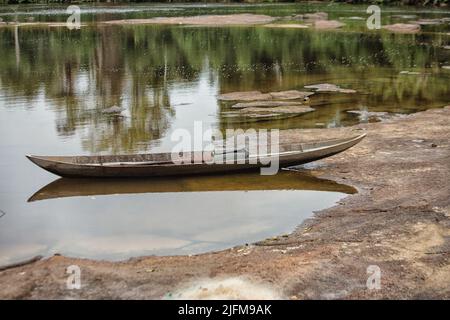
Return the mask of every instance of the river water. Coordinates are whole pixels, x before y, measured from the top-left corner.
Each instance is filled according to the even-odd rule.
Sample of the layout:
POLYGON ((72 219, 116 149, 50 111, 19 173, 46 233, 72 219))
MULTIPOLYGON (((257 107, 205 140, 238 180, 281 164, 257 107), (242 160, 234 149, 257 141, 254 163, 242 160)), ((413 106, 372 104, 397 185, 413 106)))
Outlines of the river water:
MULTIPOLYGON (((178 128, 193 130, 194 121, 202 121, 204 128, 255 128, 278 129, 339 127, 372 120, 366 112, 410 113, 448 104, 450 70, 441 67, 450 64, 450 46, 449 25, 425 26, 419 35, 402 35, 364 30, 364 22, 353 17, 367 17, 364 7, 352 6, 292 5, 170 5, 106 6, 82 7, 84 21, 203 14, 239 13, 244 12, 283 16, 304 12, 327 11, 332 18, 348 24, 340 31, 323 31, 256 27, 123 26, 90 25, 77 30, 42 27, 0 27, 0 211, 0 257, 0 265, 40 254, 47 255, 58 253, 74 256, 117 260, 145 254, 190 254, 220 249, 288 232, 316 211, 330 206, 354 189, 296 172, 286 172, 270 178, 246 174, 223 177, 191 178, 172 180, 90 182, 62 180, 34 166, 25 158, 25 154, 61 155, 134 153, 169 150, 173 144, 171 134, 178 128), (217 100, 217 94, 235 91, 258 90, 262 91, 303 90, 304 85, 329 83, 356 90, 355 94, 322 93, 313 95, 308 104, 315 108, 314 112, 283 120, 249 122, 245 119, 230 120, 222 115, 231 106, 217 100), (124 108, 120 117, 101 111, 112 106, 124 108), (362 111, 363 115, 349 112, 362 111)), ((34 17, 36 21, 66 21, 65 7, 24 6, 14 10, 9 7, 0 7, 0 16, 5 21, 34 17)), ((395 15, 409 13, 421 18, 449 17, 449 11, 387 8, 383 14, 383 22, 397 22, 395 15)))

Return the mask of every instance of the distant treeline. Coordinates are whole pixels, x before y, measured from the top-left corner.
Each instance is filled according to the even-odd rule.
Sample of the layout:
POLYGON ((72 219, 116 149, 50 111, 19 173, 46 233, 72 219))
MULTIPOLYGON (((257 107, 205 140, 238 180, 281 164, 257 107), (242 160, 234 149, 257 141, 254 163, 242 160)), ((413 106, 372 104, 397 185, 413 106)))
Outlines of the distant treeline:
MULTIPOLYGON (((158 0, 154 1, 148 0, 0 0, 0 3, 5 4, 49 4, 53 3, 57 4, 72 3, 74 4, 79 3, 139 3, 150 2, 175 3, 192 2, 215 3, 282 3, 307 2, 300 0, 158 0)), ((409 5, 432 6, 445 6, 449 4, 450 0, 321 0, 324 2, 334 2, 359 3, 390 4, 396 5, 401 4, 409 5)))

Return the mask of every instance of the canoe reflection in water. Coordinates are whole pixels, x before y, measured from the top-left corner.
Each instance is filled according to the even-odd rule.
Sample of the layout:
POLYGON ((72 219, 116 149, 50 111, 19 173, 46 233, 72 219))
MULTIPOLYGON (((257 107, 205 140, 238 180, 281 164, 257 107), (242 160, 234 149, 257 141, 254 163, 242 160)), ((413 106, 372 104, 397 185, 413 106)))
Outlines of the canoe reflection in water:
POLYGON ((308 174, 292 170, 284 170, 273 176, 266 176, 255 173, 239 173, 223 175, 189 176, 175 178, 171 177, 146 179, 76 179, 60 178, 50 183, 39 190, 29 198, 28 202, 57 198, 84 196, 91 196, 123 194, 162 193, 224 191, 291 190, 309 190, 338 192, 352 194, 358 192, 353 187, 340 184, 330 180, 320 179, 308 174))

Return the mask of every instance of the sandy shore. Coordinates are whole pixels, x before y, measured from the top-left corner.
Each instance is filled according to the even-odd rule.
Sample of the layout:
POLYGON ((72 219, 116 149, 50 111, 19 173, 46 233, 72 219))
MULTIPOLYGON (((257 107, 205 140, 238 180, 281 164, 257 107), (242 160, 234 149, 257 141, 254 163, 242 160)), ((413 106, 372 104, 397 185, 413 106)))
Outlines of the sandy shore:
POLYGON ((450 265, 449 261, 450 239, 450 106, 442 109, 434 109, 381 123, 373 123, 338 129, 292 130, 283 133, 285 140, 345 134, 354 131, 367 130, 368 136, 359 145, 339 155, 317 162, 313 174, 353 186, 359 189, 359 194, 350 195, 334 207, 317 213, 314 219, 308 220, 289 235, 247 246, 237 247, 219 252, 192 256, 162 257, 143 257, 117 263, 87 260, 57 256, 0 272, 0 299, 23 298, 27 299, 44 298, 139 298, 152 299, 186 297, 282 298, 299 299, 416 298, 450 298, 450 265), (66 285, 66 267, 76 264, 81 268, 82 287, 78 290, 67 290, 66 285), (381 272, 381 288, 369 290, 366 285, 368 265, 378 266, 381 272))

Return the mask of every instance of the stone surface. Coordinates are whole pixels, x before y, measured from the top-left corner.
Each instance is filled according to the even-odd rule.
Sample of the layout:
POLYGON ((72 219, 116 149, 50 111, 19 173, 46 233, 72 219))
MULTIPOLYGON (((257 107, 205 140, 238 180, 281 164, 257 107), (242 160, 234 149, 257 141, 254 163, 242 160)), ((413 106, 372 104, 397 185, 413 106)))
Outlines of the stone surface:
POLYGON ((356 93, 356 90, 350 89, 344 89, 334 84, 324 83, 323 84, 319 84, 309 85, 305 86, 305 88, 310 89, 315 89, 317 93, 318 92, 331 92, 350 93, 356 93))
POLYGON ((314 111, 315 109, 306 106, 298 105, 283 105, 285 106, 269 107, 250 107, 242 108, 236 111, 226 111, 221 113, 222 117, 228 120, 232 120, 234 122, 243 122, 251 120, 255 121, 259 121, 278 120, 288 118, 310 112, 314 111))
POLYGON ((309 92, 294 90, 287 90, 289 91, 272 92, 268 93, 275 99, 287 100, 302 99, 307 100, 308 97, 314 94, 313 92, 309 92))
POLYGON ((249 108, 253 107, 266 108, 282 106, 289 106, 298 105, 299 103, 300 102, 284 101, 264 100, 266 101, 261 101, 243 102, 235 104, 230 108, 238 109, 249 108))
POLYGON ((342 27, 346 25, 345 24, 336 20, 318 20, 314 22, 314 28, 319 29, 337 29, 342 27))
POLYGON ((307 97, 313 94, 313 92, 309 92, 294 90, 283 91, 266 93, 262 93, 259 91, 254 91, 234 92, 226 93, 218 95, 218 100, 227 101, 243 101, 270 100, 274 99, 285 100, 294 100, 298 99, 307 100, 307 97))
POLYGON ((202 25, 244 25, 267 24, 273 22, 276 18, 267 15, 247 14, 231 14, 229 15, 206 15, 196 16, 174 17, 159 17, 143 19, 135 19, 115 20, 102 22, 106 24, 116 24, 120 25, 135 24, 157 24, 202 25))
POLYGON ((417 33, 421 31, 420 25, 416 24, 410 24, 398 23, 396 24, 395 24, 383 26, 384 29, 391 32, 400 33, 417 33))

